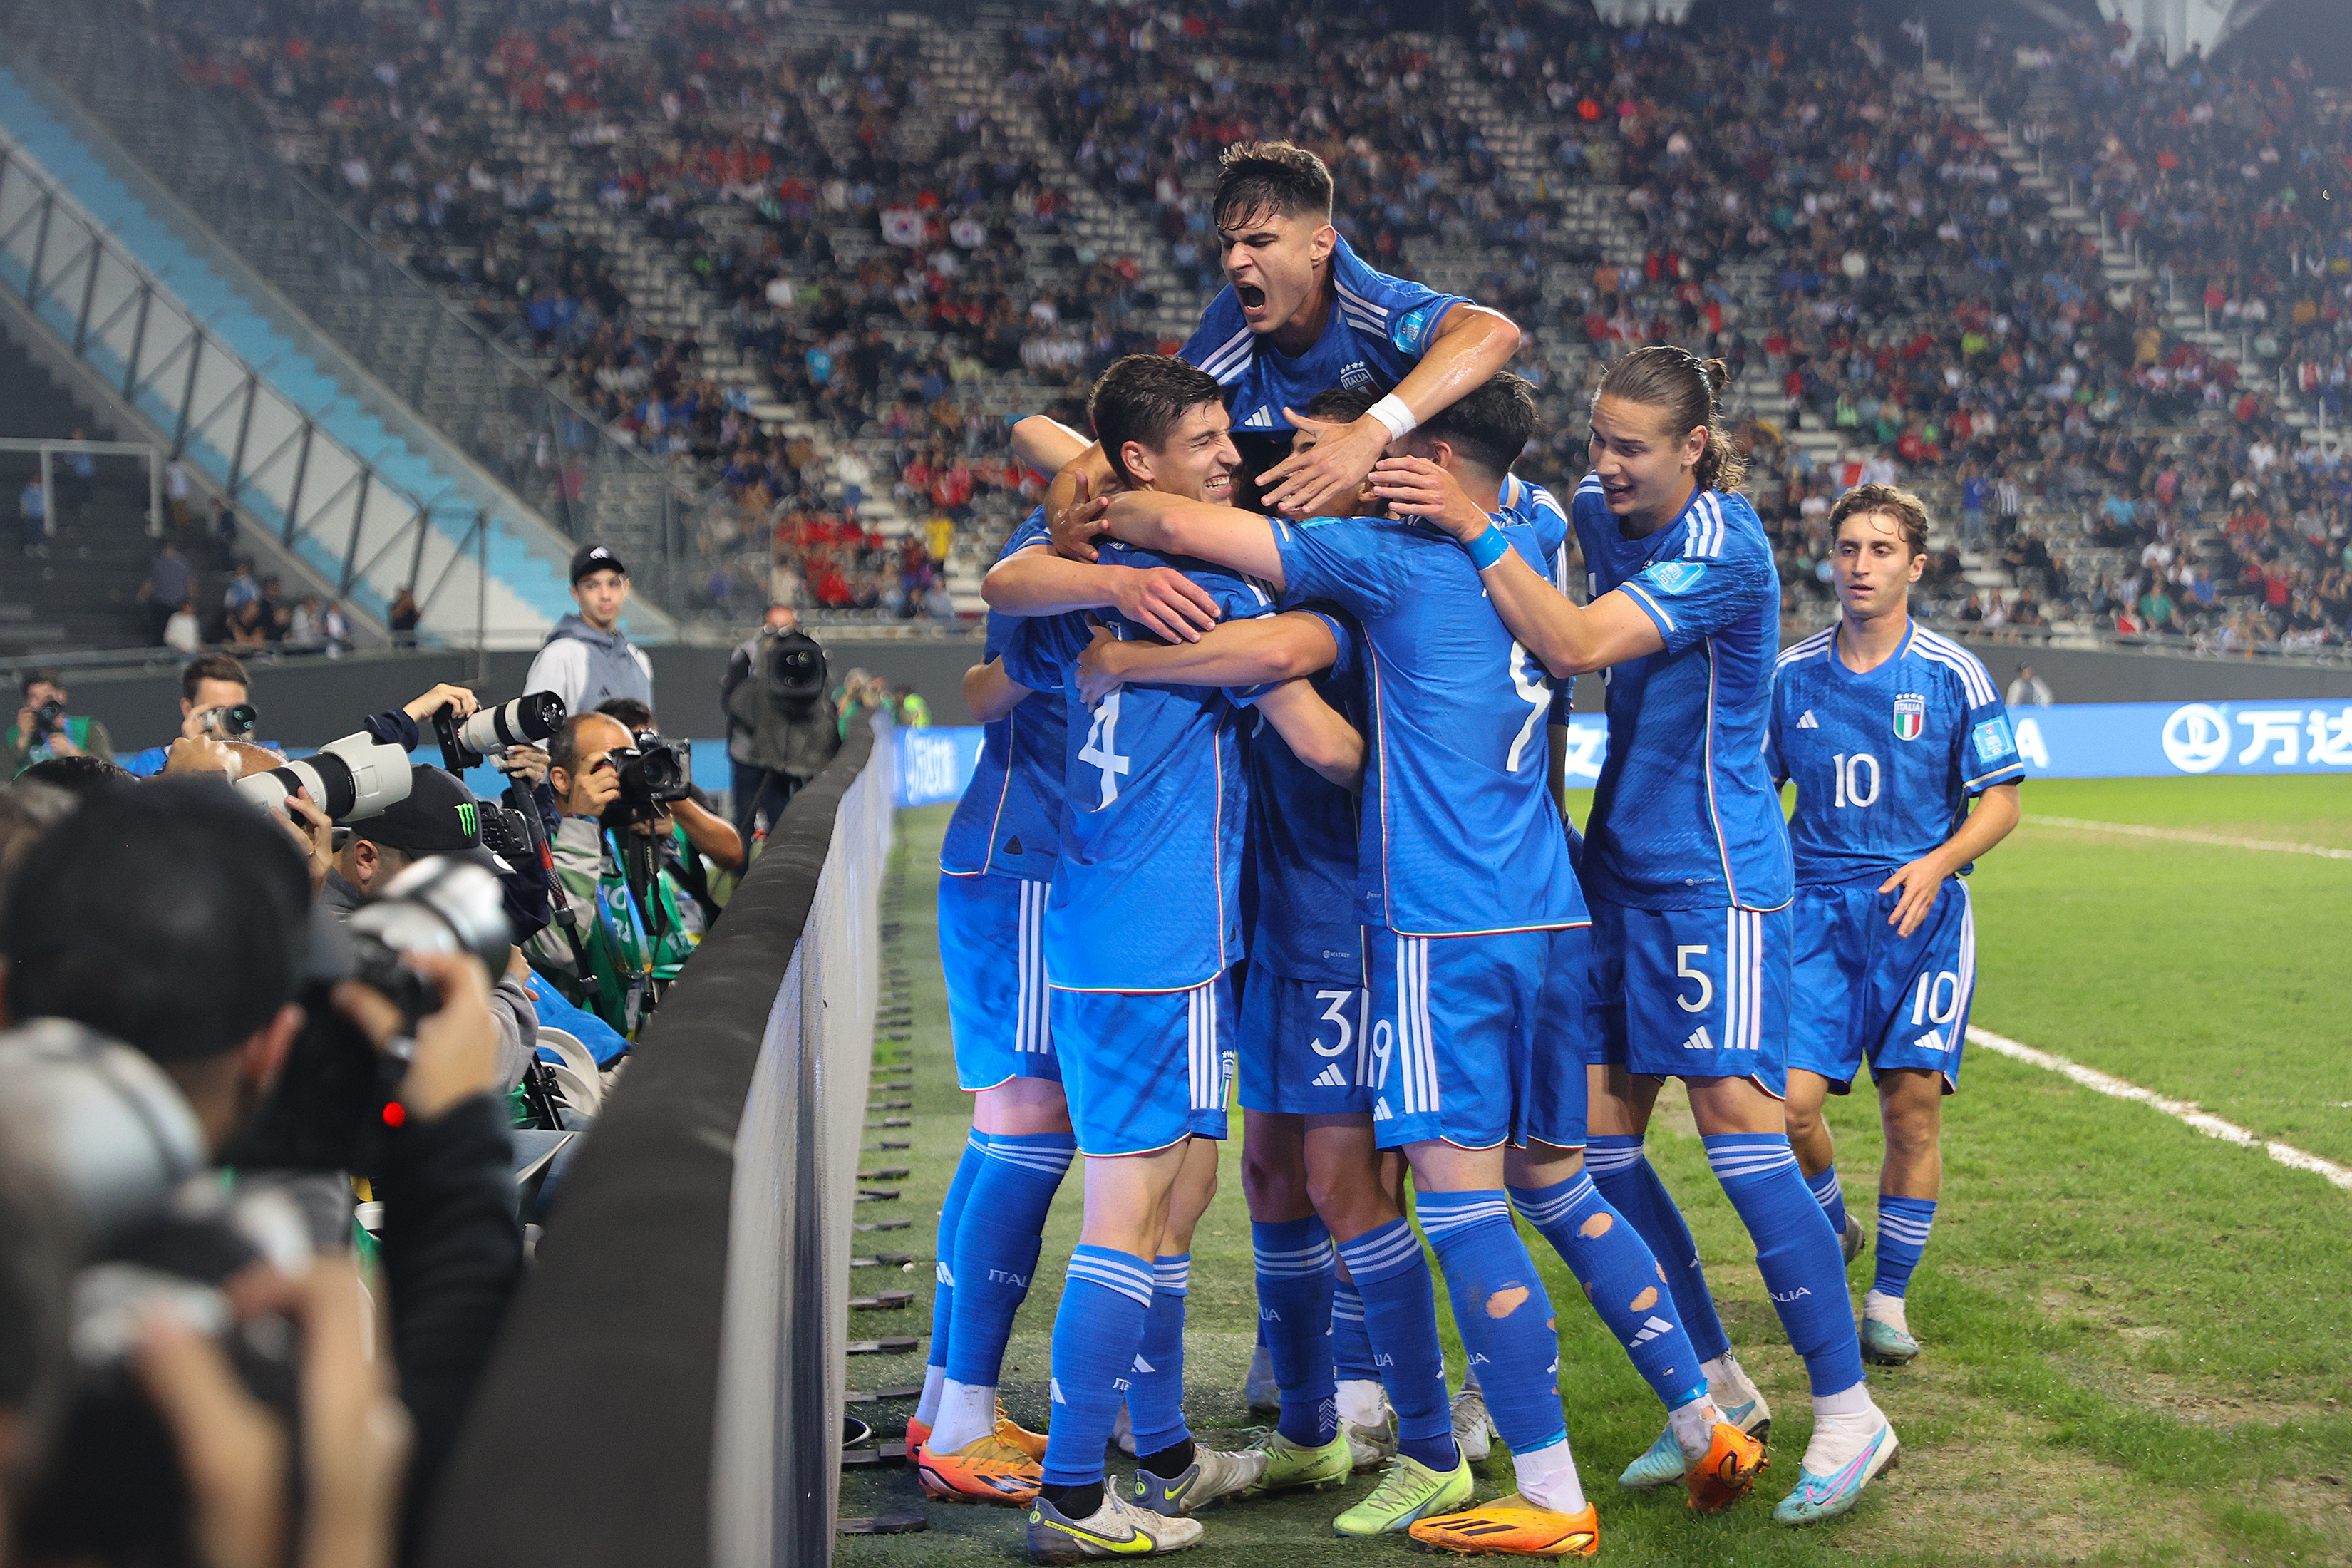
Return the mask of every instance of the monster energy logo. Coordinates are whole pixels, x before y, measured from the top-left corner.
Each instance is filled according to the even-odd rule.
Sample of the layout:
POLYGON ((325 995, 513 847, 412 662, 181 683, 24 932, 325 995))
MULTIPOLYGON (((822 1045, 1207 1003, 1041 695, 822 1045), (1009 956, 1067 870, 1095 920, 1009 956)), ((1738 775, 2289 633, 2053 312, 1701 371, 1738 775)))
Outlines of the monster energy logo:
POLYGON ((478 836, 478 829, 476 805, 470 801, 457 804, 457 809, 462 832, 469 838, 478 836))

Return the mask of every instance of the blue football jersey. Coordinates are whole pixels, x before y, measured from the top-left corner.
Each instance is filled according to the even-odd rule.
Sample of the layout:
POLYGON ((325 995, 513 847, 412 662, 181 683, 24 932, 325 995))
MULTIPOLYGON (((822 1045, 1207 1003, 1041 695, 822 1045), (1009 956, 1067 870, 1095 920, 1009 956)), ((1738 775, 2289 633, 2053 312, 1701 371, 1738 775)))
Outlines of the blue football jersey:
POLYGON ((1230 284, 1213 300, 1180 357, 1212 374, 1224 389, 1234 433, 1266 432, 1287 437, 1292 427, 1282 413, 1285 407, 1301 410, 1316 394, 1335 386, 1393 386, 1420 362, 1447 310, 1466 300, 1375 271, 1358 258, 1343 237, 1337 241, 1329 264, 1337 300, 1317 342, 1297 356, 1287 355, 1249 330, 1230 284))
MULTIPOLYGON (((1547 782, 1553 680, 1496 618, 1468 556, 1449 536, 1415 519, 1273 520, 1290 601, 1329 599, 1356 616, 1371 654, 1369 755, 1358 857, 1358 913, 1363 923, 1417 936, 1446 936, 1580 925, 1589 918, 1547 782)), ((1512 545, 1537 570, 1552 573, 1534 528, 1508 511, 1494 515, 1512 545)))
POLYGON ((1992 678, 1974 654, 1914 621, 1898 652, 1867 673, 1851 670, 1837 652, 1834 626, 1790 647, 1779 657, 1767 756, 1776 781, 1795 780, 1799 793, 1790 826, 1798 883, 1819 884, 1883 877, 1947 842, 1966 815, 1968 798, 2025 775, 2005 706, 1992 678))
MULTIPOLYGON (((1057 694, 1041 693, 1021 701, 1007 716, 984 727, 982 749, 972 776, 956 807, 941 842, 940 868, 946 875, 993 874, 1049 881, 1056 865, 1067 722, 1066 706, 1057 694)), ((1023 618, 989 613, 983 661, 1003 657, 1007 641, 1023 618)), ((1042 506, 1008 540, 999 559, 1046 536, 1042 506)))
MULTIPOLYGON (((1528 482, 1516 475, 1506 475, 1498 495, 1504 508, 1534 529, 1549 578, 1564 595, 1570 592, 1567 544, 1572 530, 1568 517, 1548 488, 1528 482)), ((1553 705, 1549 723, 1566 727, 1572 706, 1573 679, 1554 678, 1553 705)))
MULTIPOLYGON (((1130 685, 1086 706, 1070 683, 1092 633, 1080 616, 1025 619, 1012 636, 1005 653, 1007 674, 1045 700, 1060 691, 1066 713, 1059 862, 1046 910, 1044 938, 1048 984, 1063 990, 1149 992, 1185 989, 1206 983, 1244 955, 1240 919, 1240 885, 1247 803, 1236 709, 1219 688, 1130 685)), ((1221 567, 1103 541, 1099 559, 1108 565, 1178 567, 1212 595, 1226 620, 1271 613, 1265 589, 1221 567)), ((1111 610, 1095 616, 1123 640, 1151 635, 1111 610)))
POLYGON ((1643 539, 1627 539, 1605 505, 1598 479, 1588 474, 1572 499, 1571 519, 1585 556, 1591 600, 1621 588, 1655 624, 1665 644, 1662 652, 1617 664, 1604 675, 1609 740, 1580 866, 1591 893, 1615 903, 1649 910, 1727 907, 1772 910, 1788 903, 1794 892, 1787 828, 1762 754, 1779 637, 1780 587, 1769 539, 1744 497, 1700 489, 1675 521, 1643 539))
MULTIPOLYGON (((1258 714, 1243 717, 1250 805, 1244 902, 1247 947, 1253 964, 1290 979, 1352 986, 1364 984, 1360 925, 1355 914, 1360 825, 1356 796, 1300 763, 1278 731, 1258 714)), ((1360 730, 1365 729, 1365 663, 1360 633, 1344 611, 1309 605, 1329 626, 1339 649, 1334 664, 1311 679, 1323 700, 1360 730)), ((1248 702, 1261 688, 1234 694, 1237 702, 1248 702)))

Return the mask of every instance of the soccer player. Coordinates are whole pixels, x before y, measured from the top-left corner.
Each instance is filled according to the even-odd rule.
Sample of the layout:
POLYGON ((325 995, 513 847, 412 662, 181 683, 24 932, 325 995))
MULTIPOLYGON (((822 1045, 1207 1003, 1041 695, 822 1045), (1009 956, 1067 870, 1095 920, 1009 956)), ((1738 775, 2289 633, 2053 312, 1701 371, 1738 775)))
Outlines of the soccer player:
MULTIPOLYGON (((1292 516, 1328 515, 1354 491, 1390 443, 1507 365, 1521 339, 1511 321, 1468 300, 1374 271, 1331 226, 1333 180, 1319 157, 1287 142, 1236 142, 1223 153, 1213 206, 1226 287, 1212 302, 1180 357, 1209 372, 1224 390, 1235 436, 1287 441, 1291 414, 1323 388, 1394 387, 1307 450, 1292 450, 1256 478, 1265 509, 1292 516)), ((1087 495, 1100 495, 1114 479, 1099 444, 1057 475, 1045 504, 1055 520, 1087 495)))
MULTIPOLYGON (((1052 1356, 1054 1414, 1041 1485, 1027 1521, 1032 1554, 1054 1562, 1179 1550, 1201 1538, 1191 1512, 1255 1487, 1266 1471, 1265 1453, 1226 1454, 1196 1446, 1181 1415, 1184 1306, 1192 1232, 1213 1194, 1231 1068, 1232 967, 1242 956, 1239 918, 1244 784, 1235 706, 1213 687, 1168 686, 1114 691, 1072 710, 1066 758, 1062 864, 1045 911, 1045 948, 1055 1039, 1079 1149, 1087 1157, 1087 1215, 1056 1316, 1052 1356), (1122 1396, 1130 1411, 1139 1459, 1132 1500, 1107 1489, 1102 1456, 1122 1396)), ((1224 493, 1237 454, 1225 436, 1226 414, 1212 378, 1178 360, 1135 354, 1114 364, 1097 384, 1089 412, 1125 482, 1192 499, 1224 493)), ((1034 690, 1065 690, 1086 645, 1065 617, 1029 619, 1007 646, 1005 674, 1034 690)), ((1292 682, 1260 700, 1276 723, 1304 715, 1320 729, 1292 737, 1308 753, 1328 743, 1340 776, 1360 767, 1361 742, 1302 684, 1292 682)), ((1177 565, 1223 618, 1269 614, 1269 595, 1234 574, 1195 562, 1177 565)), ((1122 548, 1094 565, 1098 572, 1163 566, 1156 556, 1122 548)), ((1143 635, 1135 620, 1110 616, 1113 636, 1143 635)))
MULTIPOLYGON (((966 674, 963 695, 985 727, 981 760, 942 839, 938 924, 959 1086, 973 1096, 973 1127, 942 1207, 938 1234, 933 1328, 922 1395, 906 1437, 922 1490, 936 1500, 1027 1503, 1037 1485, 1045 1440, 1002 1415, 994 1391, 1004 1346, 1037 1263, 1045 1218, 1076 1149, 1053 1046, 1042 946, 1043 916, 1057 859, 1066 717, 1058 698, 1031 696, 1003 675, 1003 644, 1019 621, 991 615, 983 663, 966 674)), ((1019 530, 1007 542, 1008 552, 1028 542, 1019 530)))
MULTIPOLYGON (((1769 1409, 1728 1350, 1685 1223, 1641 1151, 1661 1080, 1681 1077, 1713 1169, 1757 1244, 1759 1268, 1809 1376, 1817 1418, 1797 1487, 1774 1510, 1780 1522, 1801 1525, 1851 1510, 1865 1482, 1895 1459, 1897 1439, 1868 1394, 1837 1238, 1806 1187, 1788 1142, 1783 1108, 1792 877, 1787 833, 1762 753, 1778 637, 1779 586, 1769 542, 1737 487, 1741 470, 1717 409, 1725 367, 1663 345, 1624 355, 1605 375, 1591 411, 1593 470, 1578 485, 1570 515, 1588 566, 1590 603, 1580 606, 1510 552, 1476 507, 1451 497, 1448 477, 1417 457, 1387 459, 1372 477, 1391 509, 1426 514, 1464 544, 1504 626, 1558 678, 1606 668, 1610 741, 1580 862, 1593 910, 1594 1046, 1590 1162, 1601 1188, 1673 1268, 1667 1279, 1717 1401, 1746 1431, 1763 1431, 1769 1409)), ((1671 1429, 1620 1479, 1627 1486, 1660 1485, 1685 1475, 1688 1446, 1671 1429)))
MULTIPOLYGON (((1454 1551, 1555 1556, 1597 1552, 1598 1517, 1580 1489, 1554 1379, 1559 1350, 1548 1295, 1510 1219, 1515 1200, 1559 1251, 1686 1436, 1695 1506, 1725 1507, 1751 1485, 1761 1447, 1724 1422, 1660 1283, 1664 1271, 1581 1172, 1585 1087, 1581 1068, 1586 914, 1556 801, 1548 798, 1544 724, 1554 710, 1551 679, 1486 610, 1476 567, 1440 531, 1415 519, 1322 519, 1303 525, 1151 494, 1112 499, 1102 521, 1117 539, 1224 562, 1293 597, 1330 599, 1357 617, 1372 653, 1371 752, 1360 842, 1357 911, 1370 949, 1376 1139, 1411 1162, 1422 1226, 1438 1253, 1471 1366, 1479 1370, 1493 1421, 1512 1449, 1517 1491, 1477 1506, 1466 1461, 1444 1473, 1401 1452, 1397 1465, 1424 1495, 1409 1535, 1454 1551)), ((1536 528, 1500 504, 1508 468, 1536 428, 1532 395, 1525 381, 1501 374, 1425 424, 1405 445, 1448 475, 1522 563, 1543 558, 1536 528)), ((1402 1218, 1341 1247, 1381 1346, 1378 1313, 1408 1307, 1427 1266, 1402 1218)), ((1408 1387, 1391 1386, 1409 1432, 1408 1387)))
POLYGON ((1888 484, 1851 489, 1830 511, 1840 622, 1780 655, 1766 756, 1776 779, 1798 784, 1790 831, 1797 886, 1787 1124, 1801 1166, 1835 1230, 1859 1231, 1845 1212, 1822 1110, 1826 1094, 1845 1094, 1865 1059, 1877 1088, 1885 1142, 1879 1188, 1879 1257, 1859 1330, 1866 1359, 1900 1365, 1918 1355, 1904 1300, 1934 1219, 1940 1184, 1940 1100, 1956 1088, 1974 978, 1974 931, 1965 873, 2018 824, 2023 768, 2000 693, 1977 656, 1909 619, 1906 595, 1927 562, 1927 515, 1918 497, 1888 484))

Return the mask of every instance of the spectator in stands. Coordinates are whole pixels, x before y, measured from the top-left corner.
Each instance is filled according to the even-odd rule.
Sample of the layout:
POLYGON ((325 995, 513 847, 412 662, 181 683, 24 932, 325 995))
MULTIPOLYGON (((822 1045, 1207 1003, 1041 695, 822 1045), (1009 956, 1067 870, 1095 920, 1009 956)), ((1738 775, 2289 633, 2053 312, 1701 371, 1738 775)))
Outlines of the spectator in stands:
POLYGON ((2016 668, 2015 678, 2007 689, 2006 704, 2012 708, 2052 705, 2054 700, 2051 687, 2037 676, 2030 664, 2021 662, 2016 668))
POLYGON ((23 552, 26 557, 46 556, 48 530, 48 500, 39 479, 37 475, 26 482, 19 496, 20 519, 22 523, 23 552))
POLYGON ((902 684, 891 688, 891 708, 894 722, 901 729, 921 729, 930 727, 931 717, 928 703, 911 686, 902 684))
POLYGON ((632 646, 618 624, 630 595, 627 570, 616 555, 603 544, 583 545, 571 560, 570 575, 577 612, 562 616, 532 662, 524 682, 525 691, 551 691, 563 700, 567 713, 578 714, 614 697, 626 697, 652 707, 652 668, 647 656, 632 646))
POLYGON ((65 716, 63 710, 69 696, 56 674, 36 670, 22 678, 20 709, 0 748, 0 777, 14 779, 29 766, 56 758, 91 756, 112 763, 112 741, 102 722, 92 719, 65 716), (57 713, 47 716, 41 711, 54 702, 57 713))
POLYGON ((202 629, 194 597, 184 601, 165 620, 161 639, 163 645, 172 648, 185 658, 194 658, 202 649, 202 629))
POLYGON ((175 542, 168 536, 161 541, 136 596, 147 608, 151 622, 151 640, 163 643, 166 624, 191 599, 195 584, 194 568, 181 553, 175 542))
POLYGON ((219 561, 224 565, 233 558, 237 536, 237 523, 234 507, 225 499, 218 503, 214 515, 212 531, 219 561))
MULTIPOLYGON (((226 710, 249 703, 249 685, 246 668, 237 658, 224 652, 195 657, 182 671, 183 692, 179 734, 184 739, 212 735, 226 710)), ((163 772, 167 760, 168 747, 153 745, 133 755, 126 765, 132 773, 146 777, 163 772)))
POLYGON ((387 610, 386 622, 394 648, 415 648, 417 645, 417 626, 422 614, 413 593, 413 585, 404 584, 399 588, 387 610))
MULTIPOLYGON (((240 1131, 299 1043, 305 1015, 294 1000, 308 945, 309 890, 301 857, 279 826, 213 782, 173 781, 96 794, 75 813, 73 831, 49 833, 26 852, 0 921, 8 1019, 69 1018, 151 1057, 184 1096, 208 1147, 216 1152, 240 1131)), ((496 1039, 480 965, 462 954, 409 953, 404 960, 434 987, 439 1005, 414 1027, 398 1097, 406 1114, 375 1173, 394 1368, 418 1438, 407 1478, 411 1518, 417 1520, 450 1447, 522 1267, 521 1236, 512 1210, 504 1103, 493 1094, 496 1039)), ((311 1469, 310 1514, 306 1539, 347 1541, 356 1562, 389 1562, 402 1481, 402 1422, 383 1417, 385 1377, 352 1384, 368 1394, 353 1422, 323 1432, 334 1452, 307 1451, 308 1464, 345 1467, 329 1479, 311 1469)), ((206 1561, 276 1563, 282 1504, 273 1500, 257 1517, 213 1521, 215 1529, 255 1539, 208 1538, 206 1561)), ((198 1478, 241 1480, 275 1500, 282 1475, 269 1451, 239 1442, 210 1452, 198 1478)), ((362 985, 340 989, 336 1004, 380 1050, 404 1030, 396 1009, 362 985)), ((333 1389, 311 1384, 305 1407, 312 1419, 331 1411, 333 1389)), ((335 1282, 342 1313, 356 1318, 348 1270, 335 1282)), ((193 1334, 181 1334, 169 1348, 201 1360, 193 1334)), ((224 1362, 216 1384, 237 1386, 224 1362)))
MULTIPOLYGON (((188 523, 191 486, 185 463, 176 457, 164 464, 163 485, 169 529, 184 528, 188 523)), ((159 531, 163 531, 165 520, 155 520, 159 531)))

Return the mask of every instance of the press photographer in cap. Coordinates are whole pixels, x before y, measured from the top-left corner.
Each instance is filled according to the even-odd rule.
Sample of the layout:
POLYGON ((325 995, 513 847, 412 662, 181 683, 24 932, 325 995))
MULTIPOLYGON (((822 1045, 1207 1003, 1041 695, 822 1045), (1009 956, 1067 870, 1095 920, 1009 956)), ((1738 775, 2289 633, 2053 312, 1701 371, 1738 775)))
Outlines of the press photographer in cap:
POLYGON ((617 624, 629 598, 630 584, 625 566, 604 546, 592 543, 576 552, 569 566, 572 591, 577 609, 561 618, 530 666, 524 683, 525 691, 551 691, 563 700, 566 713, 580 714, 612 698, 628 698, 652 706, 652 669, 648 658, 630 644, 617 624))
MULTIPOLYGON (((58 1426, 58 1449, 23 1502, 17 1538, 29 1562, 288 1562, 284 1542, 300 1541, 302 1562, 389 1563, 400 1509, 415 1522, 453 1442, 522 1267, 489 975, 510 939, 487 872, 429 861, 353 924, 313 923, 307 868, 282 825, 218 781, 198 777, 100 789, 24 853, 0 916, 0 1109, 22 1115, 39 1085, 80 1073, 79 1106, 132 1096, 110 1139, 59 1137, 43 1152, 60 1190, 79 1195, 153 1185, 147 1212, 87 1226, 117 1245, 89 1257, 112 1289, 76 1295, 113 1304, 110 1316, 76 1324, 74 1342, 121 1346, 78 1364, 75 1408, 58 1426), (275 1169, 367 1174, 383 1206, 383 1293, 401 1400, 415 1432, 414 1459, 383 1372, 365 1356, 349 1261, 313 1256, 309 1232, 251 1224, 245 1195, 257 1173, 275 1169), (246 1334, 239 1323, 277 1316, 295 1325, 299 1339, 246 1334), (200 1236, 205 1246, 121 1250, 141 1237, 200 1236), (71 1179, 101 1155, 117 1167, 103 1183, 71 1179), (149 1460, 178 1470, 159 1479, 141 1468, 149 1460), (234 1185, 205 1165, 235 1166, 234 1185)), ((279 772, 331 783, 332 756, 279 772)))
MULTIPOLYGON (((464 783, 438 767, 415 765, 406 799, 348 828, 319 896, 322 909, 344 921, 404 871, 427 856, 449 856, 478 865, 506 879, 519 868, 484 846, 482 828, 488 814, 502 809, 494 803, 478 801, 464 783)), ((489 994, 490 1008, 498 1031, 498 1091, 504 1092, 520 1082, 536 1052, 538 1018, 525 984, 520 947, 512 950, 489 994)))

